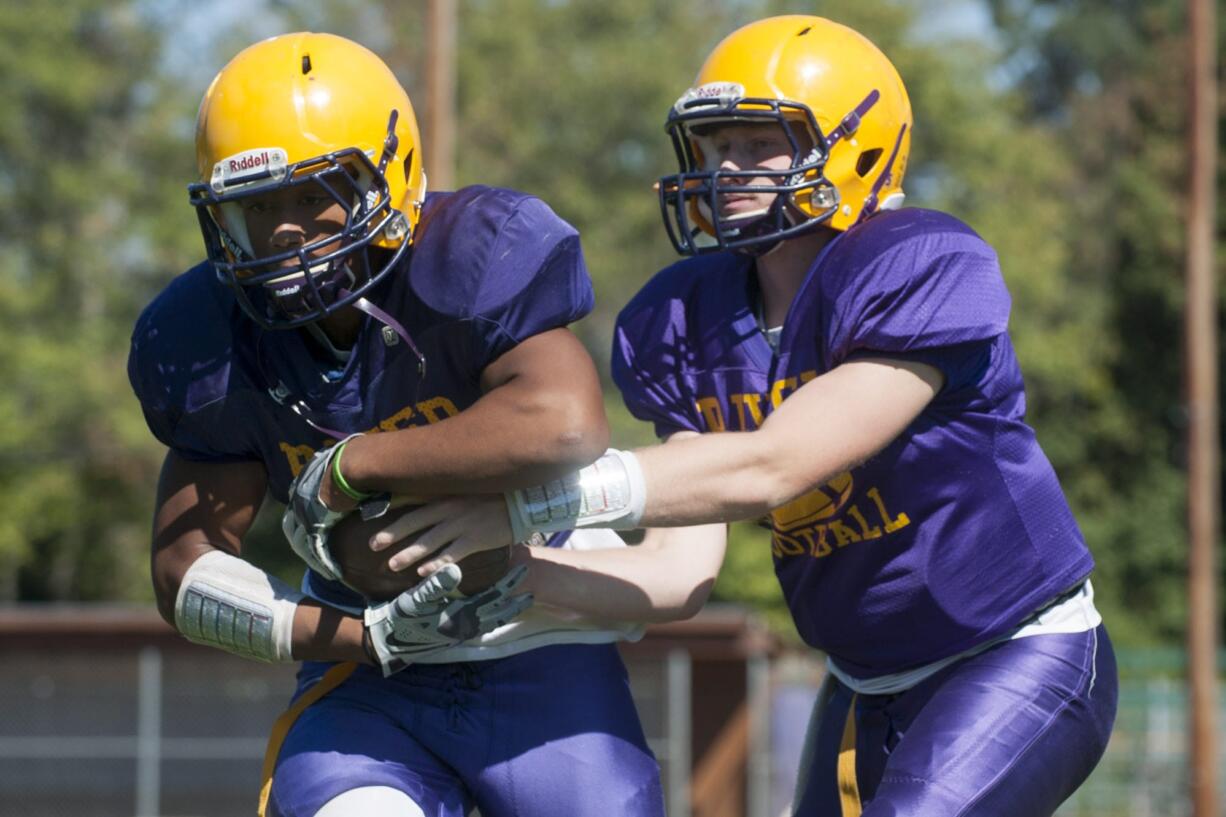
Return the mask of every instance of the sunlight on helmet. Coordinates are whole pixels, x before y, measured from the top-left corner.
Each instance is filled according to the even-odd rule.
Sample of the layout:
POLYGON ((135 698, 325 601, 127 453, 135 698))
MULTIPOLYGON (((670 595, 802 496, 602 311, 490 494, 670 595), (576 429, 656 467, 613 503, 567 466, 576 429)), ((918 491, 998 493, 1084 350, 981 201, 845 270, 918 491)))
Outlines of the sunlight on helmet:
POLYGON ((894 66, 871 42, 854 30, 820 17, 793 15, 760 20, 735 31, 714 48, 692 84, 670 109, 666 128, 672 139, 681 172, 661 179, 658 189, 664 221, 677 252, 691 255, 727 249, 761 254, 785 240, 823 226, 842 232, 881 209, 895 209, 903 203, 902 183, 910 146, 912 116, 907 92, 894 66), (747 173, 708 165, 703 153, 711 149, 708 135, 717 127, 772 122, 788 137, 791 148, 788 165, 747 173), (733 209, 719 206, 731 194, 756 195, 764 207, 733 209))
POLYGON ((189 186, 190 201, 196 206, 209 257, 220 279, 233 289, 243 310, 265 329, 293 328, 317 321, 357 301, 388 275, 411 242, 426 192, 418 128, 410 99, 388 67, 372 52, 349 40, 329 34, 297 33, 271 38, 244 49, 217 74, 203 97, 197 121, 196 144, 199 181, 189 186), (282 196, 292 201, 318 201, 340 215, 330 231, 303 228, 303 240, 274 247, 251 239, 251 213, 282 196))

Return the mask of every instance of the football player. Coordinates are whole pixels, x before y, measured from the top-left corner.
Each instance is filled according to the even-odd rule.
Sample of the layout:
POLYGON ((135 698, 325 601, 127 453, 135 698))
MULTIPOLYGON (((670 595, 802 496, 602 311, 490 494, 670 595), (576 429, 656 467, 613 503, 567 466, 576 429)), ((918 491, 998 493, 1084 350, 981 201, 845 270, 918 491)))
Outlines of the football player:
MULTIPOLYGON (((522 569, 475 596, 452 598, 461 574, 449 565, 385 604, 369 605, 347 585, 327 546, 329 529, 350 512, 378 518, 392 494, 424 496, 505 489, 557 476, 593 461, 608 443, 595 366, 566 326, 592 309, 592 292, 576 232, 539 200, 510 190, 476 187, 427 195, 418 131, 410 100, 389 69, 366 48, 333 35, 301 33, 272 38, 243 50, 212 80, 199 110, 196 139, 199 180, 190 187, 209 259, 173 280, 142 313, 133 335, 128 372, 150 428, 169 449, 158 485, 153 538, 153 580, 161 614, 192 641, 265 661, 303 660, 293 705, 277 724, 269 747, 260 810, 271 815, 463 816, 476 805, 484 815, 661 815, 663 801, 657 764, 646 744, 613 641, 634 636, 633 626, 590 621, 509 621, 533 600, 515 591, 522 569), (298 592, 243 560, 240 547, 266 494, 289 505, 283 525, 293 547, 311 568, 298 592)), ((620 543, 614 533, 570 537, 572 547, 620 543)))
POLYGON ((891 62, 860 33, 817 16, 784 16, 751 23, 720 42, 667 117, 680 171, 660 180, 659 195, 668 234, 685 260, 658 273, 618 316, 612 370, 629 408, 664 436, 687 430, 699 436, 634 452, 611 452, 575 475, 508 495, 509 523, 490 511, 502 498, 449 504, 447 524, 429 529, 442 506, 425 506, 374 536, 378 547, 428 528, 391 560, 401 567, 445 540, 454 544, 421 569, 428 571, 481 545, 511 541, 514 534, 587 526, 673 526, 768 517, 777 575, 802 638, 827 654, 828 675, 814 709, 792 812, 798 815, 1048 816, 1085 780, 1105 749, 1116 709, 1117 677, 1110 641, 1092 601, 1092 559, 1048 461, 1026 423, 1024 386, 1007 329, 1010 302, 994 250, 967 225, 945 213, 901 206, 913 120, 906 89, 891 62))

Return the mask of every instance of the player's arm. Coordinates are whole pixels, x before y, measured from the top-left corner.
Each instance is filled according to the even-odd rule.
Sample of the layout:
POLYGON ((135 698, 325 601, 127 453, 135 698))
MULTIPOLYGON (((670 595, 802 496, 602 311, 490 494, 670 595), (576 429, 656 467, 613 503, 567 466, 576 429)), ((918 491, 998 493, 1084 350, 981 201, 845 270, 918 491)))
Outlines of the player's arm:
POLYGON ((256 462, 206 463, 191 461, 170 452, 165 459, 158 483, 153 530, 152 575, 158 608, 163 618, 191 640, 264 660, 319 659, 369 661, 362 647, 363 620, 307 598, 241 558, 242 541, 251 526, 266 494, 267 476, 262 464, 256 462))
POLYGON ((171 454, 166 457, 158 487, 153 536, 152 572, 159 610, 165 619, 191 641, 264 661, 322 660, 378 663, 386 676, 421 658, 501 626, 531 604, 531 594, 516 593, 527 571, 514 570, 485 592, 455 600, 449 596, 462 579, 458 570, 451 566, 409 585, 394 599, 366 608, 361 619, 309 598, 241 558, 241 546, 265 495, 268 477, 260 462, 199 463, 171 454))
MULTIPOLYGON (((691 618, 698 613, 707 600, 724 559, 727 541, 727 525, 719 523, 684 527, 649 528, 643 541, 636 546, 603 550, 572 550, 515 546, 513 562, 529 565, 525 587, 535 595, 537 603, 604 619, 643 622, 671 621, 691 618)), ((700 436, 693 432, 677 432, 661 448, 669 451, 681 440, 700 436)))
POLYGON ((646 448, 635 452, 645 480, 645 501, 641 524, 666 526, 758 518, 873 456, 900 435, 935 397, 945 380, 940 370, 928 364, 898 359, 868 358, 847 362, 802 386, 773 412, 759 429, 751 432, 710 434, 676 442, 675 446, 646 448))
MULTIPOLYGON (((342 453, 341 468, 345 481, 358 491, 427 496, 498 491, 548 480, 594 461, 607 447, 608 432, 598 376, 588 352, 569 330, 559 327, 525 339, 486 366, 479 379, 483 394, 470 408, 439 423, 351 439, 342 453)), ((339 511, 351 506, 328 474, 319 493, 327 505, 339 511)))
POLYGON ((709 597, 724 557, 727 526, 722 524, 649 529, 642 543, 635 546, 600 550, 574 550, 516 545, 511 563, 528 565, 524 587, 534 595, 537 604, 599 619, 648 623, 686 619, 696 615, 709 597))
POLYGON ((495 498, 462 499, 428 505, 396 520, 372 538, 372 549, 381 550, 408 538, 412 543, 388 559, 392 569, 403 569, 433 552, 437 556, 419 567, 422 576, 448 561, 511 541, 524 541, 530 531, 548 532, 581 527, 629 528, 690 526, 758 518, 871 457, 895 439, 927 406, 943 386, 942 372, 926 363, 873 357, 846 363, 800 387, 756 431, 677 436, 667 444, 627 452, 609 451, 595 463, 559 480, 506 494, 507 516, 497 512, 501 503, 495 498))
MULTIPOLYGON (((515 546, 512 563, 528 566, 524 588, 535 596, 536 603, 609 620, 650 622, 682 619, 694 616, 706 601, 722 563, 726 545, 727 525, 721 524, 649 529, 643 542, 635 547, 592 550, 515 546)), ((403 576, 405 586, 475 551, 507 544, 513 539, 502 496, 451 498, 416 509, 379 532, 376 550, 389 552, 389 567, 400 571, 440 548, 448 546, 417 573, 403 576), (386 550, 392 545, 407 538, 409 545, 400 551, 386 550)), ((663 447, 669 451, 679 440, 699 436, 692 431, 675 433, 663 447)))

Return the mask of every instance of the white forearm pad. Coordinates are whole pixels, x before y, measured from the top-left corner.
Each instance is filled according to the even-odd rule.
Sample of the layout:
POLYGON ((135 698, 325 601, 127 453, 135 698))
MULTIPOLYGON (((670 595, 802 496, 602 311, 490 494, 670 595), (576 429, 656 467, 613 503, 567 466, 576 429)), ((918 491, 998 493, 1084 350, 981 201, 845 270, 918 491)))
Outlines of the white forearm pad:
POLYGON ((546 533, 585 527, 632 529, 638 526, 643 514, 645 503, 645 482, 640 464, 632 452, 610 449, 594 463, 576 472, 541 485, 507 493, 507 504, 515 541, 525 541, 534 532, 546 533))
POLYGON ((218 648, 241 656, 269 662, 292 662, 292 632, 295 609, 304 595, 244 560, 219 550, 213 550, 196 559, 186 573, 180 585, 175 608, 175 627, 190 641, 218 648))

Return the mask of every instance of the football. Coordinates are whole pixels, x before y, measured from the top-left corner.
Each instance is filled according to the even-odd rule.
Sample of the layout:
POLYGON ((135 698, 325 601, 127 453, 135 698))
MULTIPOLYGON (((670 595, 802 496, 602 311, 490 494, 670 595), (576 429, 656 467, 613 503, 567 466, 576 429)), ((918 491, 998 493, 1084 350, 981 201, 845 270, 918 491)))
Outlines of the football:
MULTIPOLYGON (((329 534, 329 547, 342 572, 344 582, 372 601, 385 601, 412 587, 422 580, 415 570, 428 556, 404 570, 394 572, 386 565, 393 554, 411 545, 409 539, 377 553, 368 547, 371 536, 416 506, 409 505, 392 508, 381 517, 365 522, 357 512, 346 516, 333 527, 329 534)), ((465 595, 472 595, 489 588, 508 572, 511 546, 507 546, 476 552, 458 562, 463 575, 458 590, 465 595)))

